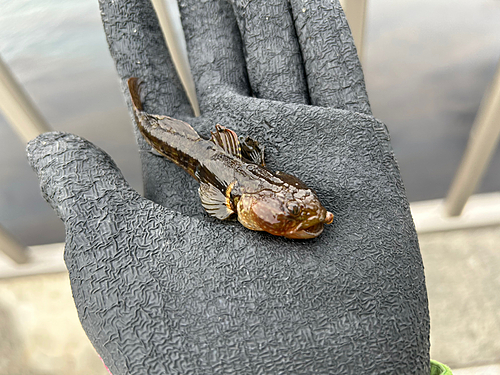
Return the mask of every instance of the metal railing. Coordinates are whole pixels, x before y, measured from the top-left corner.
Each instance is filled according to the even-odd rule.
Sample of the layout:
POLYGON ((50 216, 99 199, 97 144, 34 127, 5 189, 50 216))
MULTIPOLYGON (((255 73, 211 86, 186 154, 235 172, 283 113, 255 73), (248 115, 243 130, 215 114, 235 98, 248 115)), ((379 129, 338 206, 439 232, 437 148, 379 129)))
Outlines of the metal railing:
MULTIPOLYGON (((14 130, 25 143, 42 133, 50 130, 40 113, 0 57, 0 108, 8 121, 14 130)), ((23 246, 0 225, 0 250, 17 263, 21 264, 29 262, 28 250, 23 246)))
POLYGON ((0 226, 0 250, 10 258, 19 264, 27 263, 30 259, 28 249, 23 246, 15 239, 10 234, 6 229, 0 226))
POLYGON ((362 63, 363 59, 365 27, 368 0, 340 0, 343 9, 349 24, 354 41, 357 49, 359 59, 362 63))
POLYGON ((185 38, 180 18, 177 0, 151 0, 159 21, 159 23, 172 59, 183 86, 195 115, 199 116, 200 112, 196 94, 195 87, 190 68, 187 52, 185 38))
POLYGON ((459 216, 461 213, 469 198, 476 189, 483 176, 499 142, 500 134, 500 64, 498 64, 496 73, 492 84, 486 92, 474 122, 466 150, 461 163, 452 183, 445 202, 445 211, 448 216, 459 216))
POLYGON ((44 132, 50 131, 50 129, 40 113, 17 81, 1 58, 0 59, 0 108, 8 121, 12 127, 23 141, 27 142, 44 132))

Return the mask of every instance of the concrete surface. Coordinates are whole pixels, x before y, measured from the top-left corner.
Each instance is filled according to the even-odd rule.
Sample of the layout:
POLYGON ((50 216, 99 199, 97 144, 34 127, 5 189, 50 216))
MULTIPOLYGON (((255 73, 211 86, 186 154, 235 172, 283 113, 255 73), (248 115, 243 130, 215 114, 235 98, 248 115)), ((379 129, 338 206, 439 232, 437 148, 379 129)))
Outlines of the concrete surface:
MULTIPOLYGON (((425 266, 431 315, 431 358, 447 364, 453 369, 455 375, 500 375, 500 226, 424 234, 419 237, 425 266)), ((72 299, 67 273, 53 274, 0 280, 0 375, 107 375, 106 371, 80 326, 72 299)))
POLYGON ((1 280, 0 284, 0 375, 108 375, 99 357, 88 340, 80 325, 72 298, 67 273, 1 280))
POLYGON ((423 234, 419 236, 421 249, 424 261, 431 316, 431 357, 449 365, 452 369, 500 362, 500 226, 493 227, 437 233, 423 234))
POLYGON ((467 368, 455 370, 453 372, 454 375, 500 375, 500 365, 491 365, 489 366, 481 366, 469 368, 467 368))

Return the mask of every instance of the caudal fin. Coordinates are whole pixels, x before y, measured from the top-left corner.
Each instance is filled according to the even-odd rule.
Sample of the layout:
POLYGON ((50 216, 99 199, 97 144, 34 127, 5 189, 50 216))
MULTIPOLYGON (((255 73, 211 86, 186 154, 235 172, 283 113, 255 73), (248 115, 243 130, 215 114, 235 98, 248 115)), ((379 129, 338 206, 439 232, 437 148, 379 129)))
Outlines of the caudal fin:
POLYGON ((141 81, 136 77, 132 77, 128 79, 128 86, 134 108, 139 111, 142 111, 143 109, 142 103, 140 97, 140 89, 141 81))

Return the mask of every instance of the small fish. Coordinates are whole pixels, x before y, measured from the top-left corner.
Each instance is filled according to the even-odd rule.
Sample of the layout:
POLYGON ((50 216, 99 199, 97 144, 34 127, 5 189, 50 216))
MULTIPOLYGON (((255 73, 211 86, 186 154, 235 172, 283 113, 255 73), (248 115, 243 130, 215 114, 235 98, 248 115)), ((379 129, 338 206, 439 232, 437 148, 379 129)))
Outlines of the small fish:
POLYGON ((188 123, 165 116, 153 115, 144 112, 140 97, 139 80, 133 76, 127 81, 134 109, 135 120, 142 135, 155 151, 181 167, 200 183, 199 192, 202 205, 208 214, 222 220, 236 217, 243 226, 251 230, 268 232, 274 235, 295 239, 306 239, 316 237, 322 233, 324 224, 331 224, 334 215, 323 207, 314 191, 297 178, 282 172, 272 172, 265 168, 263 148, 255 141, 249 138, 238 137, 234 131, 218 124, 210 139, 205 141, 188 123))

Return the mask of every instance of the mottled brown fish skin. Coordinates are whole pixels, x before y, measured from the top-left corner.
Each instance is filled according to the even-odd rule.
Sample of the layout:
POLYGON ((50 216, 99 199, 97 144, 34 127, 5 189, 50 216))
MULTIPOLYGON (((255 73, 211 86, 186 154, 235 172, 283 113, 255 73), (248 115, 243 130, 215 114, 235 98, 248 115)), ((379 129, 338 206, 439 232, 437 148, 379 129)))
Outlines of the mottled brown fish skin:
MULTIPOLYGON (((216 189, 216 195, 220 194, 220 201, 228 217, 237 216, 238 221, 248 229, 267 232, 279 236, 295 239, 307 239, 316 237, 322 233, 324 225, 333 222, 333 215, 322 206, 315 192, 296 177, 280 172, 273 173, 261 165, 247 162, 228 153, 212 141, 202 139, 189 124, 166 116, 151 115, 144 112, 140 96, 138 78, 130 78, 128 84, 134 109, 135 120, 142 135, 155 150, 185 170, 201 184, 208 184, 216 189)), ((218 125, 218 130, 222 128, 218 125)))
POLYGON ((274 189, 264 189, 252 194, 242 194, 237 204, 238 219, 245 227, 255 230, 262 230, 275 235, 296 239, 307 239, 316 237, 323 232, 323 224, 330 224, 333 220, 333 214, 329 213, 320 203, 315 193, 297 182, 297 186, 291 185, 286 182, 274 189))

